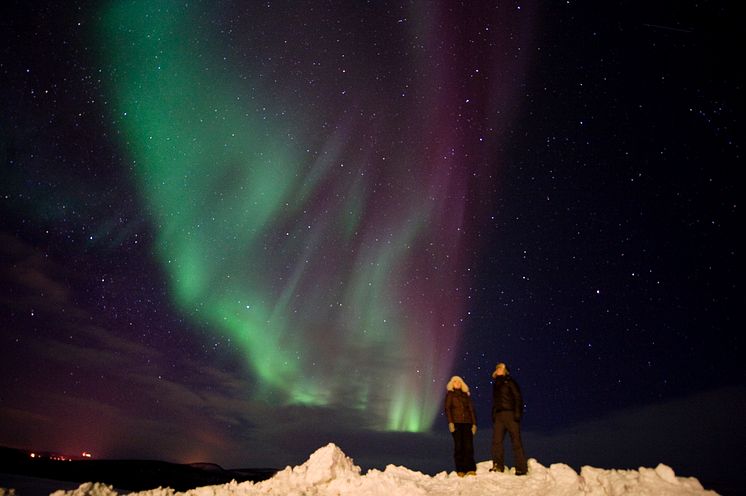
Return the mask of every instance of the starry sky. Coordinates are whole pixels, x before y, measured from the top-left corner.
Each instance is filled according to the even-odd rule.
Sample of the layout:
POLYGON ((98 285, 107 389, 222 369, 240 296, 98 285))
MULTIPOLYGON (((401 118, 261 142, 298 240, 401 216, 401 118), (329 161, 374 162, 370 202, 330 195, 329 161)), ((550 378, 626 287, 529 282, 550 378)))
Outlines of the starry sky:
POLYGON ((445 382, 456 373, 471 386, 479 417, 478 458, 489 459, 490 374, 498 360, 507 362, 525 394, 525 449, 540 461, 633 468, 665 462, 689 475, 725 479, 732 476, 711 455, 737 453, 746 440, 741 420, 746 391, 740 356, 744 352, 741 240, 743 73, 735 48, 742 36, 730 3, 661 2, 415 1, 129 1, 9 2, 2 7, 0 154, 0 444, 114 458, 155 458, 178 462, 211 461, 230 467, 282 466, 301 462, 316 448, 332 440, 366 468, 400 462, 430 472, 451 468, 451 447, 442 413, 445 382))

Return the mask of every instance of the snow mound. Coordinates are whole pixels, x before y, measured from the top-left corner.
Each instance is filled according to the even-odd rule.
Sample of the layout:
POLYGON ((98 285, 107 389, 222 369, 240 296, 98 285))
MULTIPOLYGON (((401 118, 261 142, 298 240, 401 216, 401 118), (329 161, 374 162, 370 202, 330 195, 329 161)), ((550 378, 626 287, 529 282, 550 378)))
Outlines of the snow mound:
POLYGON ((67 492, 60 490, 54 492, 49 496, 117 496, 117 492, 111 486, 101 483, 86 482, 80 485, 77 489, 67 492))
MULTIPOLYGON (((318 496, 443 496, 457 494, 464 496, 474 496, 486 494, 510 494, 515 496, 544 495, 567 496, 643 495, 670 496, 680 495, 693 496, 717 494, 703 488, 696 478, 677 477, 671 467, 661 464, 654 468, 641 468, 637 470, 609 470, 584 466, 579 474, 566 464, 553 464, 547 468, 534 459, 530 459, 528 476, 516 476, 512 469, 502 473, 489 473, 491 462, 478 463, 476 476, 459 477, 453 472, 441 472, 432 477, 400 466, 389 465, 383 471, 372 469, 362 476, 360 468, 335 445, 330 443, 314 452, 304 464, 294 467, 287 467, 270 479, 257 483, 245 482, 203 487, 179 494, 170 488, 160 488, 137 493, 129 493, 129 496, 257 496, 261 495, 318 496)), ((110 486, 97 483, 87 483, 72 491, 55 491, 51 496, 117 496, 116 491, 110 486)))
POLYGON ((336 480, 347 481, 360 477, 361 469, 334 444, 330 443, 312 453, 307 461, 299 466, 286 468, 267 481, 263 481, 258 485, 274 485, 281 484, 286 487, 301 488, 324 485, 336 480))
POLYGON ((584 485, 587 491, 585 494, 653 494, 669 495, 684 494, 688 495, 703 494, 717 494, 712 491, 705 491, 699 481, 695 478, 677 477, 672 468, 660 463, 655 469, 641 467, 639 470, 606 470, 585 466, 581 468, 581 477, 584 481, 584 485), (626 492, 618 492, 622 489, 626 492))

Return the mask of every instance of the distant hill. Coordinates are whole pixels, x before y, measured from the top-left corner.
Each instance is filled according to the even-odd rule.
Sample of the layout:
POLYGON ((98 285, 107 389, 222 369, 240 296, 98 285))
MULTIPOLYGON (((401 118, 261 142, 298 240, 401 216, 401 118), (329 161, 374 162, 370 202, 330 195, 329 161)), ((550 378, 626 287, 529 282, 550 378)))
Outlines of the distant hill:
POLYGON ((247 481, 258 482, 272 477, 278 470, 271 468, 241 469, 227 470, 214 463, 179 464, 150 460, 99 460, 95 459, 75 460, 65 460, 53 459, 61 457, 39 456, 31 458, 31 452, 7 447, 0 447, 0 471, 11 474, 75 482, 102 482, 120 489, 139 491, 161 487, 170 487, 178 491, 184 491, 198 487, 228 483, 232 480, 239 482, 247 481))

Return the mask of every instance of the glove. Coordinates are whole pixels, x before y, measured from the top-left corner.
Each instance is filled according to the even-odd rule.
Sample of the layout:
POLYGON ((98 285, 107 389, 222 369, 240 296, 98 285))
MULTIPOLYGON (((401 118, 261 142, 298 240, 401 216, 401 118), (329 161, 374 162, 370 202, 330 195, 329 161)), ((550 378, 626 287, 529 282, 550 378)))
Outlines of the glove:
POLYGON ((477 430, 477 428, 476 424, 472 424, 471 431, 473 435, 475 435, 477 430))
POLYGON ((450 432, 453 433, 455 431, 455 427, 454 423, 450 422, 449 421, 448 427, 450 432))

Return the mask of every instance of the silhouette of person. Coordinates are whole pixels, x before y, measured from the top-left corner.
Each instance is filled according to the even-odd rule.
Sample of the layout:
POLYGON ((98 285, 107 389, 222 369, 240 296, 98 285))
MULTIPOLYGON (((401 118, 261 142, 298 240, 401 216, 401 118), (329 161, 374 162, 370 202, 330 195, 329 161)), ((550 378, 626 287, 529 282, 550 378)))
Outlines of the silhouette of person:
POLYGON ((493 381, 493 398, 492 417, 493 425, 492 454, 493 466, 490 471, 500 472, 504 471, 504 450, 503 443, 506 431, 509 433, 516 466, 516 475, 525 475, 527 471, 527 463, 522 444, 520 429, 520 423, 523 411, 523 401, 518 383, 510 376, 506 363, 497 363, 495 370, 492 374, 493 381))

